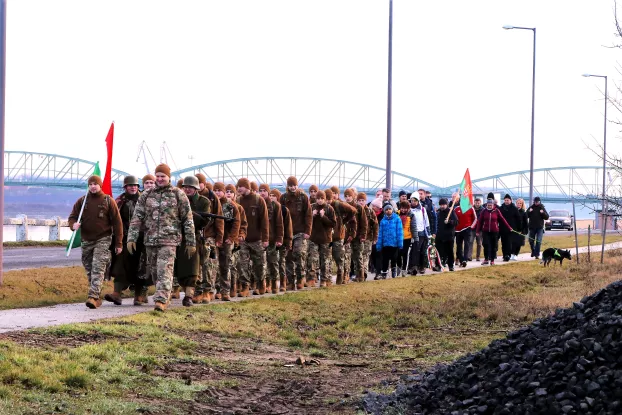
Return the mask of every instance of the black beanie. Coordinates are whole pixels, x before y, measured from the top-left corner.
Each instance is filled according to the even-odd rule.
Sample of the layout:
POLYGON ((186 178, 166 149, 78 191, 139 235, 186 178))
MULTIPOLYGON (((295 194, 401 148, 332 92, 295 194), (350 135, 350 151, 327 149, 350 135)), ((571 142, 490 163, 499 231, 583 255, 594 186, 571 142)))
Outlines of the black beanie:
POLYGON ((448 202, 446 198, 441 198, 439 201, 439 205, 447 205, 448 203, 448 202))
POLYGON ((512 197, 508 194, 507 193, 504 197, 504 199, 508 199, 512 200, 512 197))
POLYGON ((539 196, 537 196, 534 198, 534 202, 538 202, 542 200, 541 199, 539 196))
POLYGON ((406 195, 408 194, 403 190, 400 190, 398 195, 401 197, 401 196, 406 195))
POLYGON ((489 194, 488 192, 487 199, 493 199, 494 201, 494 195, 491 191, 489 194))

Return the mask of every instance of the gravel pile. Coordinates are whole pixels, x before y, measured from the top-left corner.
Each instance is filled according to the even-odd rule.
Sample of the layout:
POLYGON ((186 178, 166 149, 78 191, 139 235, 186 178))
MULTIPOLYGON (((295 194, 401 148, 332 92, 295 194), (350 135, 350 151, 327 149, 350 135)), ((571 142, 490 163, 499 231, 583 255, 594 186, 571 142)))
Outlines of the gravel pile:
POLYGON ((408 376, 392 395, 367 394, 364 400, 365 409, 370 413, 447 414, 622 414, 622 282, 616 282, 602 290, 575 303, 571 308, 558 310, 553 316, 537 320, 531 325, 511 333, 504 339, 494 341, 485 349, 460 359, 448 366, 440 366, 425 374, 408 376))

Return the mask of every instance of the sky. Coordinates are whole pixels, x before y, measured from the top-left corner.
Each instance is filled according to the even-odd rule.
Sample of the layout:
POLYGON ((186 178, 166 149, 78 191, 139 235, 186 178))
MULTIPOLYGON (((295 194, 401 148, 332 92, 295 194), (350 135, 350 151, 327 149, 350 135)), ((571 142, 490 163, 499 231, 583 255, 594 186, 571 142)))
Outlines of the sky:
MULTIPOLYGON (((114 168, 143 176, 145 167, 136 159, 143 139, 158 162, 162 142, 166 142, 178 168, 226 159, 269 156, 336 158, 385 167, 387 100, 388 0, 178 0, 174 2, 157 0, 9 0, 7 9, 6 150, 53 153, 105 163, 105 138, 111 121, 115 120, 114 168)), ((601 164, 586 147, 599 148, 603 134, 603 79, 581 77, 584 72, 610 76, 609 93, 615 98, 620 50, 606 47, 616 43, 612 0, 532 0, 434 1, 394 0, 393 75, 393 169, 441 185, 459 183, 467 166, 472 178, 529 169, 533 32, 502 29, 503 24, 537 28, 535 127, 535 168, 601 164)), ((608 151, 619 154, 622 147, 616 125, 608 124, 608 151)), ((610 106, 609 118, 618 118, 610 106)))

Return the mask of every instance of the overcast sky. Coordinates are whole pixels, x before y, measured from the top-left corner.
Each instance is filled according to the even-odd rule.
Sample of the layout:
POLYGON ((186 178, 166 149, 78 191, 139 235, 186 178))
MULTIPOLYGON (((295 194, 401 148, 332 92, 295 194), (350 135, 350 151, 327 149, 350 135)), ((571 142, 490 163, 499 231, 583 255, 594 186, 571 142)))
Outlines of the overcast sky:
MULTIPOLYGON (((114 168, 142 175, 145 167, 136 162, 139 144, 145 139, 157 160, 161 143, 166 140, 179 168, 222 159, 263 156, 306 156, 345 159, 385 167, 387 83, 388 0, 141 1, 135 0, 8 0, 6 149, 55 153, 105 163, 105 137, 111 121, 115 120, 114 168)), ((472 178, 529 168, 532 31, 501 29, 507 24, 537 28, 535 168, 601 163, 584 148, 602 141, 603 128, 603 80, 579 76, 586 72, 610 75, 610 94, 619 78, 616 68, 621 51, 602 47, 614 44, 613 0, 428 1, 394 0, 393 123, 393 169, 441 185, 459 183, 467 166, 472 178)), ((614 124, 609 127, 609 149, 619 153, 622 147, 614 124)))

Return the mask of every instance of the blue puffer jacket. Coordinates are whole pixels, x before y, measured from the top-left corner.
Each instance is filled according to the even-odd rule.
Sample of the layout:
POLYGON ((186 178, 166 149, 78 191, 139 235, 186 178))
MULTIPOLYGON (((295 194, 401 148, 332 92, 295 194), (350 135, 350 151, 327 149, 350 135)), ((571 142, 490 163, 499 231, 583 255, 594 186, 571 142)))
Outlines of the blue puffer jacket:
POLYGON ((377 250, 380 251, 385 246, 401 248, 403 247, 403 233, 402 222, 399 216, 394 212, 390 217, 384 216, 380 223, 377 245, 377 250))

